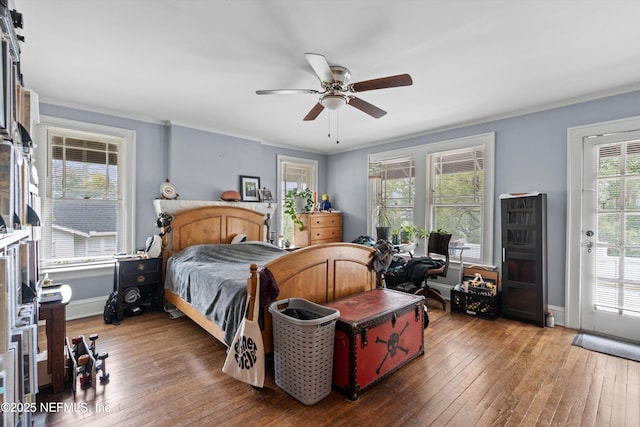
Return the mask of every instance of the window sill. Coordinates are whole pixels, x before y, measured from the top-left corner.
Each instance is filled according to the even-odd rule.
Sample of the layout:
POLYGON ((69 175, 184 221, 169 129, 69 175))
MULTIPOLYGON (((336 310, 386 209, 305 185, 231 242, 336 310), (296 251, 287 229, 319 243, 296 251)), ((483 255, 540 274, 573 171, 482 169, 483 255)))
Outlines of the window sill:
POLYGON ((107 275, 108 274, 113 275, 115 260, 109 260, 107 261, 79 264, 60 266, 53 266, 43 267, 41 270, 41 275, 48 274, 51 278, 53 280, 58 282, 76 279, 81 279, 107 275))

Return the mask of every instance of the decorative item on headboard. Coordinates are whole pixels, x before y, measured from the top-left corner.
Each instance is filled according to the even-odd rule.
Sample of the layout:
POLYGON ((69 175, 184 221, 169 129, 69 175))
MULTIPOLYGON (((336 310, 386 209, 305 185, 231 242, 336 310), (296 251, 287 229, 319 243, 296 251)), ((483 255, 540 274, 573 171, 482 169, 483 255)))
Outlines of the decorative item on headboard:
POLYGON ((165 183, 162 184, 160 188, 161 192, 161 198, 164 199, 178 199, 179 195, 175 186, 171 183, 170 183, 168 178, 167 178, 165 183))
POLYGON ((272 222, 271 215, 270 213, 266 213, 266 217, 264 223, 266 227, 266 236, 269 240, 272 245, 274 241, 273 237, 271 237, 271 228, 272 222))
POLYGON ((261 188, 263 189, 259 189, 259 195, 260 201, 264 202, 268 202, 268 208, 272 207, 271 206, 271 202, 273 201, 273 196, 271 190, 270 190, 265 187, 261 188))
POLYGON ((259 192, 260 200, 264 202, 269 202, 273 201, 273 196, 271 190, 270 190, 265 187, 261 188, 263 189, 259 189, 259 192))
POLYGON ((171 222, 174 218, 174 216, 166 212, 161 212, 158 216, 157 220, 156 221, 156 226, 159 228, 168 229, 167 232, 171 232, 170 227, 171 222))
POLYGON ((236 202, 241 200, 241 196, 240 195, 237 191, 233 190, 227 190, 222 193, 222 194, 220 198, 221 200, 226 201, 231 201, 236 202))
POLYGON ((164 249, 167 245, 167 240, 165 236, 172 231, 171 224, 175 216, 166 212, 161 212, 158 216, 156 222, 156 226, 162 230, 157 236, 162 239, 162 244, 161 249, 164 249))

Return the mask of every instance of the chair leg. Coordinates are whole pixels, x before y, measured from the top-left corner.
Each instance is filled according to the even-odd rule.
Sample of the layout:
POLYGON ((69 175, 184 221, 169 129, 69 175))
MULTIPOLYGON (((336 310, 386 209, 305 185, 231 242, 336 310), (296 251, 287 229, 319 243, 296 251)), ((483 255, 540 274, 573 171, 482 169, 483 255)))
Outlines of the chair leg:
POLYGON ((445 309, 446 311, 446 302, 439 291, 435 289, 430 288, 428 285, 424 285, 426 286, 426 298, 431 298, 441 303, 444 311, 445 309))

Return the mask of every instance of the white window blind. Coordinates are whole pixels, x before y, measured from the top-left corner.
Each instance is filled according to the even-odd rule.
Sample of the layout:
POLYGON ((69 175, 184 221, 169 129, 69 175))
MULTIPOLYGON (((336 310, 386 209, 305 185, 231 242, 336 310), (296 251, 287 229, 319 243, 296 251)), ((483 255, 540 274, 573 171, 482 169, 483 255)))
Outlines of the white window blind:
POLYGON ((111 260, 115 252, 126 251, 125 232, 126 218, 124 214, 125 208, 122 204, 121 166, 124 138, 49 127, 47 131, 47 159, 46 192, 44 203, 42 263, 49 267, 107 260, 111 260))
POLYGON ((415 157, 411 156, 370 163, 369 168, 369 186, 374 204, 372 211, 378 213, 373 223, 378 226, 388 226, 395 230, 404 224, 414 224, 415 184, 415 157))
POLYGON ((482 145, 473 147, 430 154, 431 186, 431 206, 432 230, 442 229, 452 234, 452 242, 464 243, 470 250, 464 253, 465 259, 474 260, 480 260, 482 252, 484 197, 485 172, 484 167, 484 149, 482 145))
POLYGON ((624 315, 640 316, 640 140, 603 145, 598 148, 597 206, 597 231, 595 309, 611 311, 624 315))

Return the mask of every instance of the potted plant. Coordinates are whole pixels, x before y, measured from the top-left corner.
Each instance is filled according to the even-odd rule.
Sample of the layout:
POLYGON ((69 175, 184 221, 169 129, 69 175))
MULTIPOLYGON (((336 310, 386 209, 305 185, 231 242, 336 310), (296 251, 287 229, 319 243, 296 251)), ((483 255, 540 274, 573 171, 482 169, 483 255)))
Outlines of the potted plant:
POLYGON ((297 215, 299 213, 306 213, 311 212, 313 205, 313 192, 308 188, 301 191, 296 188, 290 190, 285 193, 285 203, 284 214, 288 215, 292 219, 293 223, 298 225, 299 229, 303 230, 304 227, 302 222, 297 215))
POLYGON ((379 205, 377 207, 377 215, 376 236, 378 240, 388 240, 391 228, 391 224, 386 207, 387 206, 379 205))
POLYGON ((405 223, 399 228, 393 230, 393 236, 399 236, 399 243, 412 243, 416 239, 423 239, 428 237, 429 233, 423 228, 413 224, 405 223))

